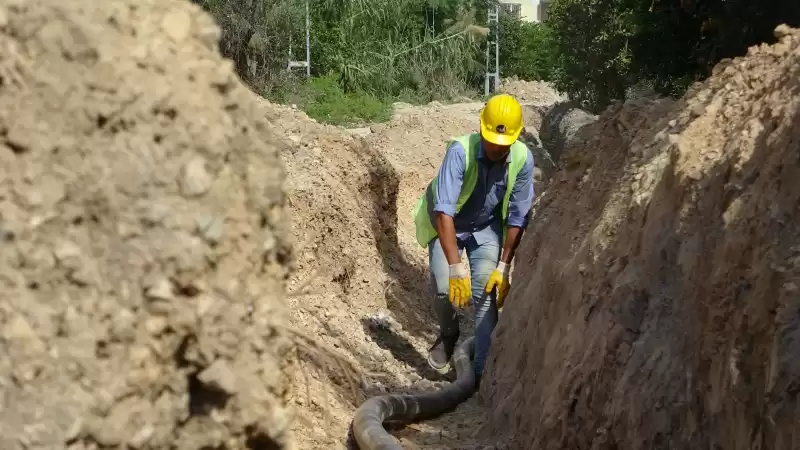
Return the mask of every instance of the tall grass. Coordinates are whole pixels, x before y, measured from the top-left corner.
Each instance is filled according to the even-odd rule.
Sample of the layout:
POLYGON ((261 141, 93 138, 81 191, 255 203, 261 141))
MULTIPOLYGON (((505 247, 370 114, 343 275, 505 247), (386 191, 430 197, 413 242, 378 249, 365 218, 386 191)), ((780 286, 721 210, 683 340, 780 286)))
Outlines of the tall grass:
POLYGON ((355 123, 383 118, 390 102, 400 100, 414 103, 435 100, 443 101, 475 94, 476 82, 484 68, 482 45, 488 30, 476 25, 483 19, 476 19, 487 0, 310 0, 311 22, 311 59, 313 80, 306 80, 286 71, 290 46, 296 60, 305 60, 305 0, 193 0, 214 15, 223 30, 220 46, 223 54, 233 60, 241 77, 257 92, 273 100, 293 102, 317 119, 342 123, 355 123), (347 114, 345 108, 355 108, 347 114))

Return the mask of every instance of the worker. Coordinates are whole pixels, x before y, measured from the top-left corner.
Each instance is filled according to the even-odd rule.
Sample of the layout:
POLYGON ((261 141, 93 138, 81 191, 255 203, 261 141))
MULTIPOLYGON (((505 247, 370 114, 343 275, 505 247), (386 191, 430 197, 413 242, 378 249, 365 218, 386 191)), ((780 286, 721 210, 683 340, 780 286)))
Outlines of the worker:
POLYGON ((518 138, 523 128, 522 108, 515 98, 507 94, 498 94, 489 99, 480 114, 480 131, 450 140, 438 173, 418 200, 413 211, 416 228, 416 238, 420 246, 428 249, 430 274, 434 288, 434 308, 439 324, 439 334, 428 355, 428 364, 440 373, 448 373, 450 360, 460 333, 456 310, 467 307, 471 300, 474 307, 475 333, 474 359, 476 384, 479 384, 498 314, 510 289, 509 272, 514 255, 527 224, 534 194, 533 181, 533 154, 518 138), (469 265, 469 274, 461 258, 465 250, 469 265))

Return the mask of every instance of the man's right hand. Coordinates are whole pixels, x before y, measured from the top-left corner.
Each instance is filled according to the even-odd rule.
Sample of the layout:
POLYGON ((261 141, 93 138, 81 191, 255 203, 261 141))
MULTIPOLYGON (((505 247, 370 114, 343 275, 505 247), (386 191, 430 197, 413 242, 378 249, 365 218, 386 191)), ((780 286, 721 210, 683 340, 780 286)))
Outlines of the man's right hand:
POLYGON ((471 292, 470 279, 464 266, 461 262, 449 265, 449 301, 457 308, 463 308, 468 305, 471 297, 471 292))

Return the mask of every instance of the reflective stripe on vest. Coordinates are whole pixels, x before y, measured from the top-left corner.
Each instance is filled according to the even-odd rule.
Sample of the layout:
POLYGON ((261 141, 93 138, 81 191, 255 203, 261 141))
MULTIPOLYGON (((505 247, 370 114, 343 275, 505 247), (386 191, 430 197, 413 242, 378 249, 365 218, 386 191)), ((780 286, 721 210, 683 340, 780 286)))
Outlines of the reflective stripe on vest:
MULTIPOLYGON (((438 174, 429 184, 424 192, 417 201, 412 212, 416 228, 416 240, 421 247, 426 248, 431 241, 438 236, 435 226, 433 211, 435 207, 435 195, 438 178, 438 174)), ((460 211, 473 192, 477 179, 478 170, 475 164, 481 139, 479 132, 451 139, 447 148, 455 142, 460 143, 465 150, 465 171, 460 194, 456 206, 456 214, 460 211)), ((525 144, 518 140, 510 148, 511 159, 507 174, 507 186, 502 205, 503 239, 505 241, 506 231, 505 223, 507 220, 510 197, 518 174, 526 162, 528 150, 525 144)))

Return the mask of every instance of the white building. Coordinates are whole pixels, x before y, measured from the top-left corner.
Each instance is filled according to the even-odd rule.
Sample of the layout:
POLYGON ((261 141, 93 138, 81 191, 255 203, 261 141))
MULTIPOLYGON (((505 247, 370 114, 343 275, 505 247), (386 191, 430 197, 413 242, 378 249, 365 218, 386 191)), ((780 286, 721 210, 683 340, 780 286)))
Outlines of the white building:
POLYGON ((550 0, 500 0, 504 7, 505 12, 517 15, 521 20, 529 22, 544 22, 547 17, 547 7, 550 0))

